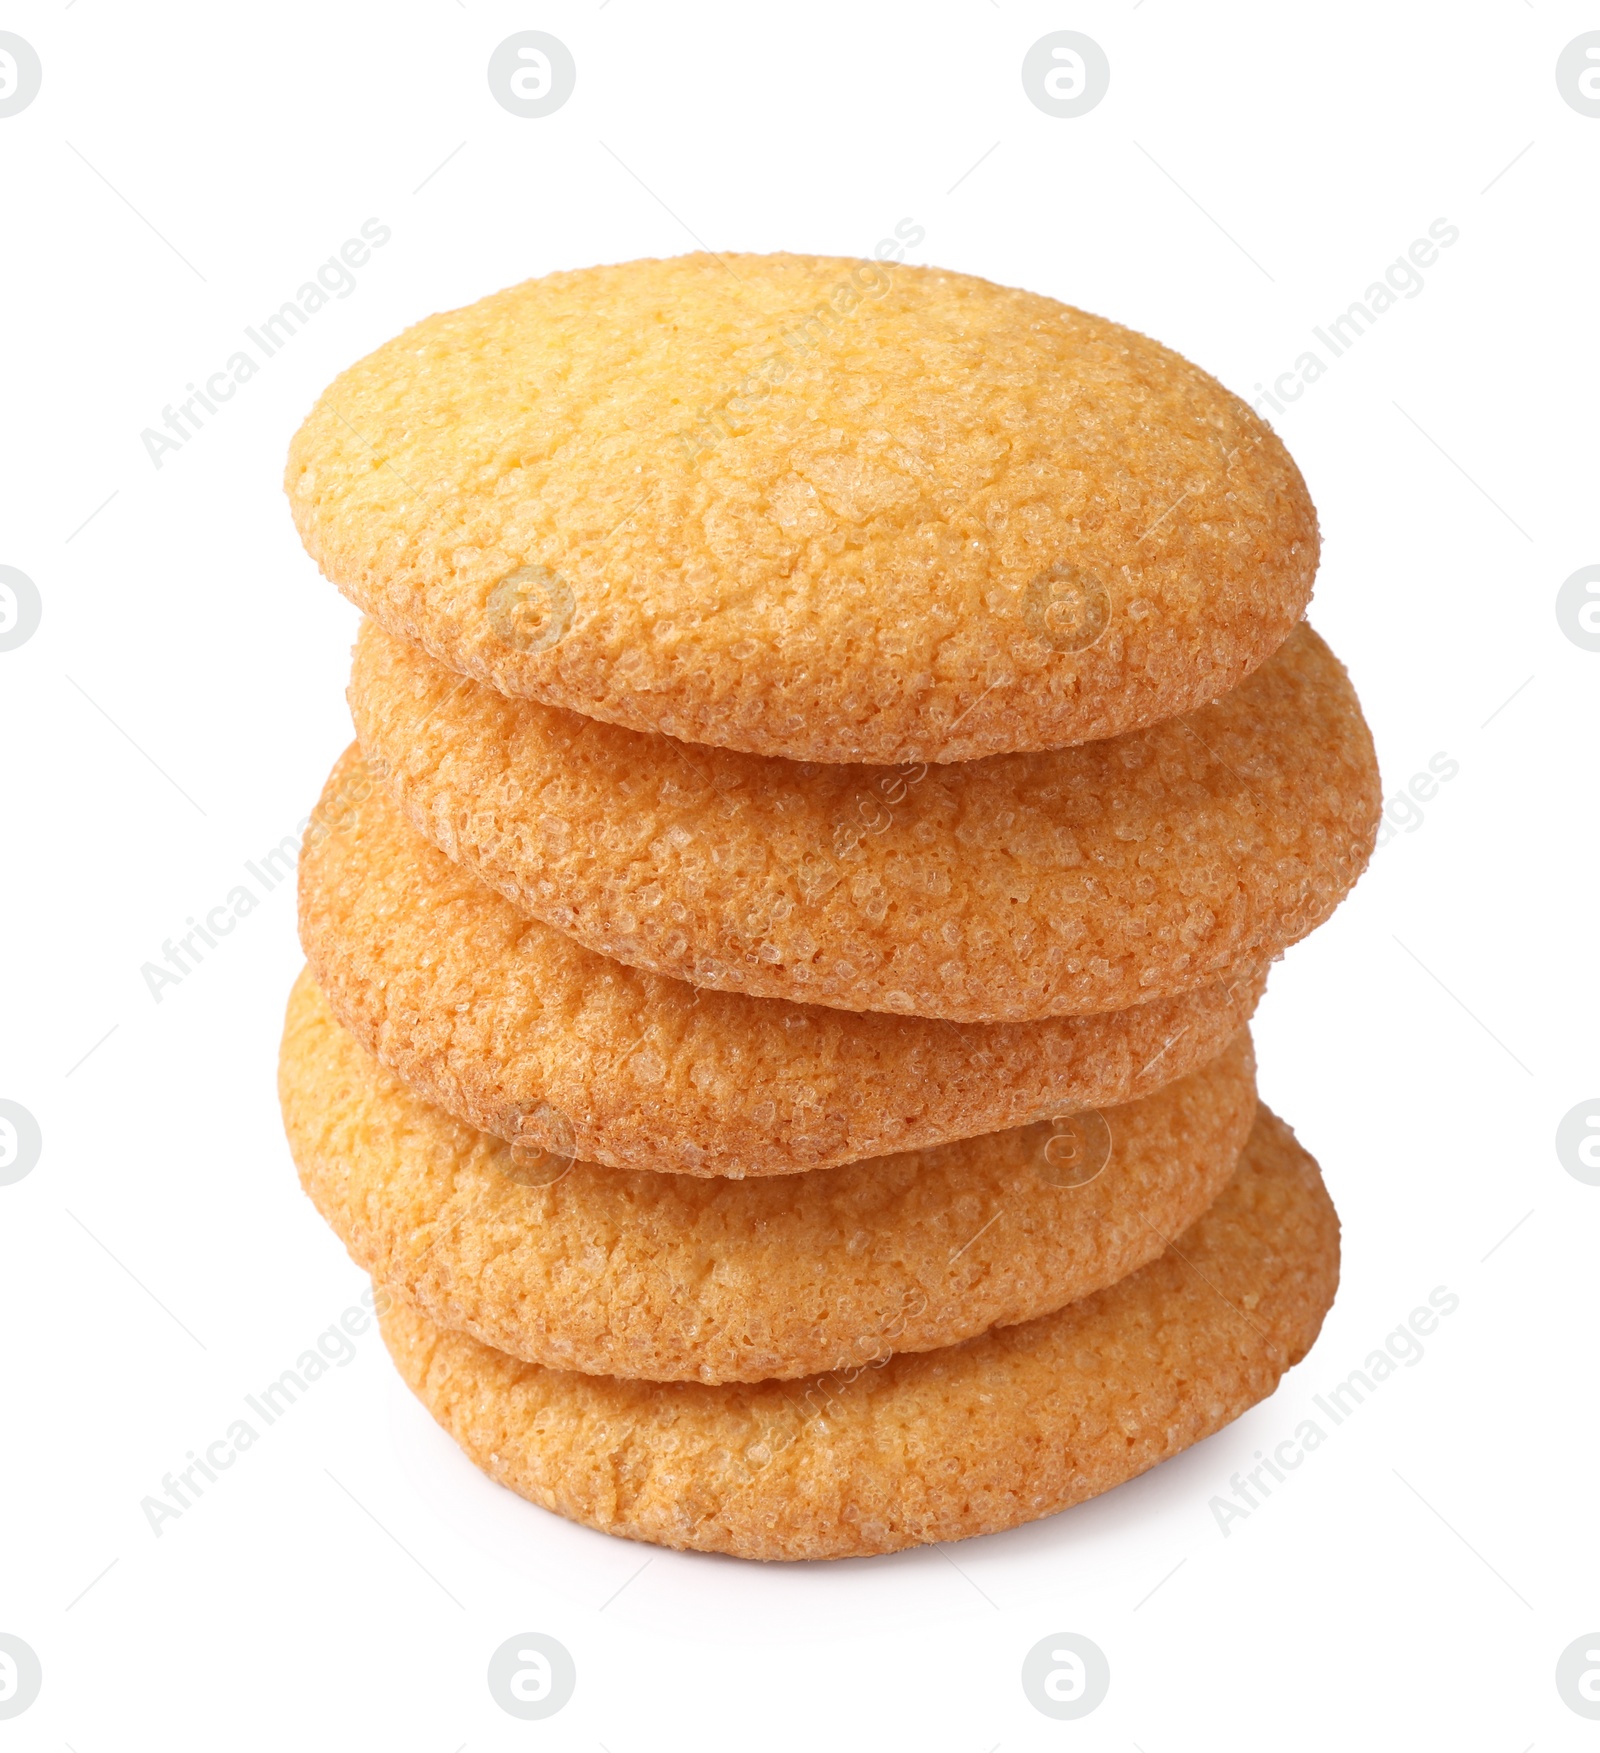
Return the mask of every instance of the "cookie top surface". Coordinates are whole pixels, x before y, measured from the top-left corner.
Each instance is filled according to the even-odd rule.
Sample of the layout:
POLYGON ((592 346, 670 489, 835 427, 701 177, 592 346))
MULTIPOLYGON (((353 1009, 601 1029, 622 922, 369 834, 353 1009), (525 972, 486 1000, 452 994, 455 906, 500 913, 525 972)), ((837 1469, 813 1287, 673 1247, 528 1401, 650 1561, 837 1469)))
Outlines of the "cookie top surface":
POLYGON ((706 1382, 791 1378, 962 1341, 995 1325, 1027 1320, 1116 1281, 1154 1257, 1214 1199, 1231 1176, 1256 1111, 1253 1052, 1244 1033, 1212 1064, 1138 1102, 1073 1118, 807 1174, 736 1182, 617 1170, 517 1150, 430 1106, 374 1061, 337 1022, 307 973, 291 994, 280 1066, 280 1091, 288 1139, 307 1193, 364 1270, 402 1290, 439 1321, 525 1359, 585 1373, 706 1382))
POLYGON ((291 444, 285 483, 299 534, 326 576, 368 613, 456 669, 500 688, 632 727, 759 753, 835 762, 951 761, 1106 737, 1188 710, 1233 686, 1285 639, 1309 600, 1319 550, 1315 514, 1298 471, 1272 430, 1207 374, 1149 338, 1052 300, 957 273, 840 258, 694 255, 551 274, 421 322, 342 374, 325 392, 291 444))
POLYGON ((1315 1166, 1283 1124, 1261 1109, 1234 1181, 1168 1251, 1129 1277, 1056 1313, 939 1351, 895 1354, 882 1368, 842 1369, 801 1382, 657 1384, 547 1370, 440 1328, 400 1297, 380 1298, 382 1330, 401 1374, 440 1423, 489 1475, 545 1508, 605 1531, 663 1545, 765 1559, 806 1559, 870 1554, 997 1531, 1036 1519, 1110 1489, 1207 1436, 1267 1395, 1314 1341, 1338 1282, 1338 1223, 1315 1166))
POLYGON ((996 1131, 1082 1107, 1104 1107, 1144 1095, 1214 1057, 1252 1015, 1266 978, 1250 968, 1189 993, 1119 1012, 1017 1024, 967 1024, 839 1010, 706 990, 607 959, 515 907, 415 831, 353 747, 334 767, 313 815, 299 864, 301 944, 334 1013, 364 1046, 413 1088, 477 1128, 612 1166, 723 1176, 788 1174, 996 1131))
POLYGON ((418 830, 521 907, 609 957, 705 987, 854 1010, 894 1011, 961 1022, 1015 1021, 1128 1008, 1208 984, 1232 968, 1263 963, 1321 923, 1357 879, 1375 840, 1381 797, 1372 742, 1344 668, 1303 623, 1274 656, 1211 707, 1105 742, 955 765, 881 769, 794 762, 692 746, 505 695, 461 676, 367 621, 357 642, 349 699, 363 751, 418 830))

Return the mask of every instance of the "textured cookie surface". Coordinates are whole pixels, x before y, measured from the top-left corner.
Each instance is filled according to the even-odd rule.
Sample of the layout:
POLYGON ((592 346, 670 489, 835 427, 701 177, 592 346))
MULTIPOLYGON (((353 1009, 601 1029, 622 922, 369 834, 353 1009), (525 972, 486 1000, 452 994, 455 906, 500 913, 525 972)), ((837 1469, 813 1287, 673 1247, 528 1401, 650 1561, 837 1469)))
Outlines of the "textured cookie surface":
POLYGON ((1285 639, 1309 599, 1319 549, 1315 515, 1299 473, 1271 429, 1204 372, 1146 337, 1047 298, 948 272, 830 258, 698 255, 553 274, 421 322, 343 374, 325 392, 292 443, 285 483, 301 539, 328 577, 366 611, 456 669, 512 693, 691 741, 823 761, 949 761, 1105 737, 1185 711, 1231 688, 1285 639))
POLYGON ((699 989, 604 958, 515 907, 417 834, 353 748, 336 764, 316 808, 300 862, 300 937, 317 979, 339 1021, 410 1086, 478 1128, 613 1166, 732 1176, 788 1174, 1019 1126, 1042 1117, 1132 1100, 1210 1060, 1251 1017, 1265 980, 1254 970, 1127 1011, 1015 1024, 967 1024, 830 1009, 699 989))
POLYGON ((744 1385, 658 1384, 546 1370, 439 1327, 396 1294, 380 1317, 399 1372, 440 1423, 494 1479, 548 1509, 605 1531, 659 1544, 773 1560, 872 1554, 996 1531, 1048 1515, 1113 1487, 1209 1435, 1265 1396, 1312 1345, 1337 1286, 1339 1226, 1315 1166, 1284 1125, 1261 1109, 1235 1180, 1167 1252, 1121 1282, 1052 1314, 939 1351, 894 1355, 883 1367, 839 1370, 803 1381, 744 1385))
POLYGON ((1239 965, 1262 964, 1324 920, 1360 874, 1374 841, 1381 799, 1372 742, 1344 669, 1306 625, 1244 683, 1204 710, 1106 742, 956 765, 894 769, 824 766, 697 748, 508 696, 462 677, 366 621, 357 643, 349 698, 362 747, 415 826, 520 906, 605 955, 703 986, 855 1010, 895 1011, 959 1021, 1004 1021, 1118 1010, 1200 987, 1239 965))
POLYGON ((438 1322, 526 1360, 593 1374, 711 1383, 797 1377, 946 1345, 1059 1308, 1144 1266, 1208 1206, 1231 1177, 1256 1109, 1250 1038, 1242 1033, 1218 1060, 1148 1098, 1106 1111, 808 1174, 740 1182, 703 1180, 527 1156, 425 1103, 379 1065, 338 1025, 307 972, 291 996, 279 1068, 286 1133, 306 1191, 361 1267, 407 1295, 438 1322))

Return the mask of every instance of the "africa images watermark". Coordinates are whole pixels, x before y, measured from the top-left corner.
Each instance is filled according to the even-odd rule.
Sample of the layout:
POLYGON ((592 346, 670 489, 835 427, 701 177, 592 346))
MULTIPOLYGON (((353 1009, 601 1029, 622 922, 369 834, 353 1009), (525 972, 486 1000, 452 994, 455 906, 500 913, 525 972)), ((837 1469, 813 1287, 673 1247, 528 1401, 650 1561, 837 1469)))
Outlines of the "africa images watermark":
MULTIPOLYGON (((708 452, 741 436, 730 422, 744 419, 799 367, 805 357, 841 332, 841 325, 870 303, 887 295, 892 283, 890 270, 926 237, 925 229, 908 216, 895 223, 893 235, 879 238, 873 259, 863 258, 810 309, 790 312, 769 354, 745 376, 693 411, 692 421, 672 434, 670 442, 686 469, 708 452)), ((576 602, 571 583, 559 573, 535 562, 525 562, 497 582, 486 601, 490 626, 497 640, 529 655, 547 651, 564 639, 573 624, 576 602)), ((506 40, 503 51, 527 40, 554 41, 532 31, 506 40)))
POLYGON ((861 260, 811 309, 793 316, 778 337, 771 352, 740 382, 724 390, 712 404, 696 409, 694 423, 673 435, 683 460, 690 464, 706 450, 740 436, 728 422, 748 415, 844 322, 888 294, 892 283, 891 267, 926 238, 925 229, 908 216, 895 223, 893 236, 879 239, 873 260, 861 260))
POLYGON ((1285 1483, 1290 1473, 1327 1440, 1331 1428, 1344 1424, 1402 1364, 1409 1369, 1421 1361, 1426 1352, 1421 1340, 1436 1332, 1440 1319, 1454 1313, 1459 1306, 1458 1295, 1441 1284, 1428 1293, 1427 1305, 1413 1308, 1406 1321, 1386 1335, 1383 1346, 1370 1352, 1362 1365, 1326 1393, 1312 1396, 1313 1404, 1328 1422, 1329 1430, 1313 1418, 1301 1419, 1290 1436, 1274 1446, 1270 1454, 1255 1450, 1256 1467, 1247 1474, 1236 1472, 1229 1481, 1231 1497, 1212 1495, 1208 1504, 1223 1538, 1229 1537, 1233 1521, 1245 1519, 1272 1495, 1272 1482, 1285 1483))
MULTIPOLYGON (((894 811, 928 775, 927 762, 905 763, 878 776, 871 787, 854 793, 855 820, 847 813, 833 824, 832 859, 818 847, 803 853, 793 873, 802 899, 808 905, 820 900, 845 877, 838 864, 860 856, 866 837, 882 835, 894 824, 894 811)), ((874 923, 881 923, 887 912, 888 896, 875 872, 861 872, 852 887, 852 897, 874 923)), ((785 897, 768 909, 770 922, 780 922, 793 907, 785 897)))
POLYGON ((206 1484, 216 1484, 222 1475, 303 1397, 330 1369, 347 1367, 359 1355, 355 1341, 367 1333, 381 1307, 377 1299, 384 1294, 369 1286, 357 1304, 347 1307, 298 1357, 295 1364, 255 1393, 242 1396, 250 1416, 238 1416, 201 1452, 187 1451, 187 1465, 175 1467, 160 1480, 161 1496, 145 1495, 139 1505, 155 1537, 161 1538, 165 1522, 181 1518, 204 1494, 206 1484))
POLYGON ((355 269, 366 266, 374 249, 383 247, 393 235, 389 227, 375 217, 361 223, 358 236, 347 239, 336 254, 329 257, 295 295, 254 326, 247 325, 243 332, 262 359, 259 364, 250 351, 240 349, 229 356, 222 367, 205 378, 203 386, 191 380, 186 386, 188 397, 162 408, 162 431, 146 426, 140 436, 152 464, 159 471, 168 452, 174 452, 199 433, 205 423, 202 413, 215 416, 226 402, 293 338, 331 299, 344 299, 357 289, 355 269))
POLYGON ((380 776, 370 763, 360 777, 351 780, 296 825, 296 829, 255 859, 244 860, 244 868, 261 890, 241 881, 199 919, 190 914, 186 921, 188 931, 162 943, 163 964, 145 961, 140 972, 155 1003, 162 1003, 166 987, 178 985, 206 959, 202 945, 213 950, 275 889, 293 877, 304 852, 344 826, 377 785, 380 776))
POLYGON ((775 1420, 764 1425, 757 1439, 742 1455, 747 1468, 747 1484, 814 1426, 825 1433, 827 1416, 842 1405, 840 1391, 855 1382, 867 1369, 882 1369, 895 1355, 892 1342, 904 1332, 907 1321, 916 1319, 926 1312, 930 1302, 925 1292, 908 1288, 903 1294, 900 1312, 890 1320, 873 1340, 871 1352, 864 1352, 866 1338, 857 1349, 863 1352, 860 1362, 841 1357, 833 1370, 793 1383, 794 1394, 789 1393, 790 1384, 777 1384, 790 1417, 780 1413, 775 1420))
MULTIPOLYGON (((827 1435, 829 1415, 837 1416, 844 1402, 844 1393, 869 1370, 883 1369, 898 1354, 895 1345, 909 1323, 919 1320, 931 1306, 930 1290, 919 1284, 903 1289, 898 1312, 871 1333, 863 1334, 847 1355, 840 1355, 832 1369, 791 1383, 777 1383, 785 1409, 764 1423, 756 1440, 743 1451, 747 1483, 810 1432, 827 1435)), ((1043 1185, 1070 1193, 1094 1182, 1112 1160, 1114 1140, 1107 1117, 1097 1109, 1083 1108, 1039 1124, 1053 1129, 1039 1144, 1035 1171, 1043 1185)), ((949 1273, 976 1242, 1004 1219, 1008 1207, 1000 1206, 949 1258, 944 1268, 949 1273)), ((942 1294, 935 1285, 932 1295, 942 1294)))
POLYGON ((1439 795, 1440 786, 1455 778, 1460 772, 1460 763, 1445 751, 1439 751, 1429 758, 1426 772, 1415 772, 1405 789, 1384 800, 1375 850, 1389 843, 1398 832, 1414 833, 1422 826, 1426 816, 1423 806, 1432 803, 1439 795))
POLYGON ((1264 404, 1280 414, 1330 369, 1332 361, 1346 354, 1400 298, 1410 300, 1420 295, 1426 284, 1422 271, 1438 262, 1440 250, 1454 245, 1460 237, 1459 228, 1443 217, 1429 224, 1426 237, 1415 238, 1404 255, 1397 257, 1386 269, 1382 278, 1370 284, 1363 295, 1324 325, 1314 326, 1311 331, 1328 355, 1309 347, 1298 356, 1292 366, 1273 377, 1270 389, 1260 381, 1254 386, 1258 394, 1251 405, 1258 414, 1265 414, 1264 404))

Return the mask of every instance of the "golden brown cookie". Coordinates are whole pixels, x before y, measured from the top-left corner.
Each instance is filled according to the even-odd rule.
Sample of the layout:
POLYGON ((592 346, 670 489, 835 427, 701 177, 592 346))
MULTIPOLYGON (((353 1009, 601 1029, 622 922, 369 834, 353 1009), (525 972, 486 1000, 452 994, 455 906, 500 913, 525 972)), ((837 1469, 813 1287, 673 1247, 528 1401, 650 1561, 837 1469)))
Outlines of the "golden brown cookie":
POLYGON ((521 912, 417 834, 353 748, 337 763, 318 802, 300 862, 300 941, 335 1014, 362 1044, 420 1093, 478 1128, 613 1166, 727 1176, 788 1174, 1022 1125, 1041 1117, 1132 1100, 1212 1059, 1253 1014, 1265 977, 1255 969, 1129 1011, 1015 1024, 967 1024, 828 1009, 700 989, 612 961, 521 912))
POLYGON ((363 750, 420 831, 524 909, 610 957, 706 987, 854 1010, 894 1011, 958 1021, 1013 1021, 1123 1009, 1197 988, 1242 965, 1260 965, 1326 919, 1363 869, 1376 835, 1381 793, 1371 739, 1343 666, 1305 625, 1249 679, 1210 707, 1124 737, 1053 752, 907 770, 821 766, 689 746, 505 695, 462 677, 368 621, 357 643, 349 698, 363 750))
POLYGON ((955 273, 836 257, 694 255, 551 274, 421 322, 344 373, 326 391, 291 444, 285 484, 302 541, 331 581, 388 629, 496 688, 637 729, 764 754, 837 762, 952 761, 1108 737, 1203 705, 1239 682, 1286 638, 1309 599, 1319 551, 1315 513, 1296 467, 1271 429, 1206 373, 1146 337, 1053 300, 955 273))
POLYGON ((593 1374, 711 1383, 797 1377, 947 1345, 1054 1310, 1136 1271, 1201 1214, 1231 1177, 1255 1113, 1254 1059, 1245 1032, 1212 1064, 1135 1103, 930 1149, 782 1178, 710 1181, 524 1155, 427 1104, 367 1054, 336 1021, 307 971, 297 981, 289 1003, 278 1079, 285 1125, 303 1187, 360 1267, 413 1299, 432 1319, 527 1361, 593 1374))
POLYGON ((547 1509, 604 1531, 665 1545, 772 1560, 864 1555, 993 1532, 1039 1518, 1110 1489, 1207 1436, 1265 1397, 1312 1345, 1338 1283, 1338 1222, 1315 1165, 1286 1127, 1262 1108, 1234 1181, 1168 1251, 1129 1277, 1057 1312, 947 1348, 797 1381, 744 1385, 660 1384, 547 1370, 437 1326, 398 1295, 379 1299, 384 1336, 403 1378, 472 1459, 496 1480, 547 1509))

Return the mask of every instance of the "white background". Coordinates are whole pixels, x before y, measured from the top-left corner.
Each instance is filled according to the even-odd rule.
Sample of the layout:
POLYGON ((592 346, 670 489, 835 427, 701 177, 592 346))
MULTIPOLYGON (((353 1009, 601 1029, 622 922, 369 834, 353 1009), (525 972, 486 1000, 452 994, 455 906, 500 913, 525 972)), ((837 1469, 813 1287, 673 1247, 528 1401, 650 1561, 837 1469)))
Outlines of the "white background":
POLYGON ((1597 1189, 1564 1173, 1553 1144, 1560 1116, 1600 1090, 1595 1048, 1596 655, 1564 638, 1553 608, 1561 580, 1600 558, 1594 479, 1597 120, 1561 101, 1555 58, 1600 10, 1551 0, 1377 8, 1115 4, 500 5, 488 0, 161 8, 38 1, 1 16, 42 58, 40 97, 0 126, 0 562, 26 571, 44 599, 39 633, 0 659, 6 948, 0 1089, 43 1127, 38 1168, 0 1193, 1 1626, 39 1653, 45 1688, 0 1747, 584 1748, 1099 1748, 1592 1747, 1600 1733, 1556 1695, 1557 1654, 1600 1624, 1594 1497, 1597 1189), (374 1335, 156 1538, 139 1504, 360 1296, 362 1281, 298 1190, 275 1110, 276 1033, 298 957, 288 884, 156 1004, 139 971, 303 818, 350 730, 342 695, 355 616, 300 552, 278 485, 287 439, 329 377, 413 320, 546 270, 708 246, 866 254, 907 217, 927 232, 910 258, 1044 291, 1157 336, 1250 397, 1441 217, 1461 238, 1277 423, 1318 501, 1326 546, 1312 614, 1361 689, 1392 797, 1439 752, 1460 765, 1333 921, 1278 968, 1257 1028, 1264 1092, 1321 1160, 1345 1222, 1345 1282, 1317 1349, 1266 1404, 1194 1451, 1101 1502, 1012 1535, 883 1560, 787 1569, 652 1551, 568 1527, 483 1483, 403 1392, 374 1335), (1260 1509, 1222 1534, 1207 1503, 1441 1284, 1460 1308, 1260 1509), (184 449, 154 468, 139 437, 372 216, 393 239, 184 449), (554 117, 519 121, 491 100, 484 69, 497 42, 527 27, 556 33, 577 59, 577 93, 554 117), (1027 101, 1018 72, 1029 44, 1061 27, 1090 33, 1111 60, 1110 95, 1085 118, 1052 120, 1027 101), (484 1682, 490 1652, 527 1629, 558 1636, 578 1665, 573 1702, 538 1725, 502 1714, 484 1682), (1064 1629, 1093 1638, 1112 1667, 1107 1702, 1072 1725, 1040 1716, 1018 1682, 1024 1653, 1064 1629))

